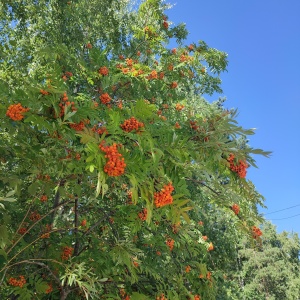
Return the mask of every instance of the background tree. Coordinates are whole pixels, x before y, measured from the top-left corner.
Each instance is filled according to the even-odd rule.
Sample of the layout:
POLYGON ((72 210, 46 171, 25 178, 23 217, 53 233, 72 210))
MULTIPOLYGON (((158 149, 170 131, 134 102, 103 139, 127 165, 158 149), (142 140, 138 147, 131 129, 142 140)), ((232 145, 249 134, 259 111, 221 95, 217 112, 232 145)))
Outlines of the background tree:
POLYGON ((243 285, 242 287, 244 299, 298 299, 300 295, 299 266, 299 253, 300 249, 299 238, 297 234, 284 232, 277 234, 275 226, 268 222, 265 222, 263 228, 264 235, 260 242, 254 247, 248 242, 244 241, 239 252, 239 256, 242 263, 241 265, 240 274, 242 278, 243 285))
POLYGON ((1 1, 1 66, 0 70, 1 156, 1 197, 0 254, 1 296, 6 299, 79 299, 91 297, 98 299, 216 299, 219 284, 224 282, 223 274, 228 262, 234 240, 228 235, 222 236, 225 230, 260 240, 261 231, 254 225, 260 220, 256 207, 264 200, 250 181, 245 179, 247 167, 255 164, 252 154, 269 154, 249 147, 244 141, 254 131, 241 128, 235 121, 236 112, 224 109, 220 100, 211 104, 204 100, 203 95, 221 91, 219 75, 227 66, 227 55, 201 42, 185 46, 184 42, 187 32, 183 25, 173 26, 165 14, 166 7, 160 0, 148 0, 130 9, 131 2, 123 1, 24 1, 20 3, 1 1), (168 45, 170 39, 177 39, 178 47, 169 50, 168 45))

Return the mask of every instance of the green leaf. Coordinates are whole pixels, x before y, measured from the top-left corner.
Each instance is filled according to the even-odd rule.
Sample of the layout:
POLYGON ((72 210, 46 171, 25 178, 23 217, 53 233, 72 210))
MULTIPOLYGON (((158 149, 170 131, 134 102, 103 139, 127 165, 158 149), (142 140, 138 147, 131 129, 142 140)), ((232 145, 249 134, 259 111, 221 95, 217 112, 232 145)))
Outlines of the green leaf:
POLYGON ((5 259, 6 261, 7 259, 7 254, 4 249, 0 249, 0 255, 4 257, 5 259))

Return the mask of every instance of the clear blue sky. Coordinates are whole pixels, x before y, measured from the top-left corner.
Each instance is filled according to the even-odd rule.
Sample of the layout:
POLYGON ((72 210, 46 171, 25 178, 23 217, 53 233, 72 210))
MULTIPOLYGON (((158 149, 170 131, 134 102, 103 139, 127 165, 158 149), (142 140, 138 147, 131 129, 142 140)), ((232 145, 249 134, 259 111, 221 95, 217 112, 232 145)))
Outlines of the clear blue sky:
POLYGON ((224 94, 227 98, 225 108, 238 108, 239 112, 238 122, 245 128, 257 128, 255 135, 250 137, 249 144, 253 147, 273 151, 272 157, 268 159, 262 156, 255 156, 259 169, 250 168, 247 177, 253 181, 258 190, 266 199, 267 209, 260 209, 277 227, 278 231, 292 231, 300 233, 300 165, 300 17, 300 0, 212 0, 208 1, 198 0, 170 0, 166 2, 176 5, 167 12, 170 20, 177 24, 182 22, 186 24, 189 34, 187 43, 203 40, 211 47, 227 52, 229 61, 228 72, 221 75, 224 94), (295 205, 299 206, 272 214, 266 214, 290 207, 295 205))

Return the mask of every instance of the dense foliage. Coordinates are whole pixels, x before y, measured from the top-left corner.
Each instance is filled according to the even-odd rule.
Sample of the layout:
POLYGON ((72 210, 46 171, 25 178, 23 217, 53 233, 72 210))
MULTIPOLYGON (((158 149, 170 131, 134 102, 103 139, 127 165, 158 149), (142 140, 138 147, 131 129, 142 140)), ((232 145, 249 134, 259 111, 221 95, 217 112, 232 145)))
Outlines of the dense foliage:
POLYGON ((223 109, 221 98, 211 104, 202 97, 206 94, 222 93, 219 74, 227 68, 227 54, 212 48, 202 41, 188 45, 183 45, 187 32, 183 24, 173 25, 164 13, 167 7, 158 0, 148 0, 138 4, 127 1, 92 0, 88 1, 34 0, 14 1, 5 0, 1 2, 0 23, 1 32, 0 105, 1 138, 0 147, 1 170, 0 227, 0 296, 4 299, 57 299, 201 299, 215 299, 226 282, 226 271, 235 259, 235 248, 241 236, 255 244, 261 242, 257 205, 262 205, 263 198, 246 177, 247 167, 256 165, 252 154, 269 154, 246 145, 246 138, 254 132, 241 128, 235 120, 236 111, 223 109), (168 47, 177 40, 177 48, 168 47))

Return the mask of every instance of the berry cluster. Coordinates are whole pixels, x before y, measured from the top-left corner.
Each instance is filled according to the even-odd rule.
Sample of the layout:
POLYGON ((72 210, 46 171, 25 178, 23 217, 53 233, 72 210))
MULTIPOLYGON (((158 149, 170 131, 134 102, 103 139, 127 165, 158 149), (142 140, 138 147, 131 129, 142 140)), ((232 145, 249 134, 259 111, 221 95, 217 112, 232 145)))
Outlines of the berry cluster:
POLYGON ((67 260, 72 256, 73 252, 74 249, 71 247, 67 246, 66 245, 63 249, 62 255, 61 256, 62 260, 67 260))
POLYGON ((61 98, 61 102, 59 103, 60 111, 60 115, 58 116, 62 117, 63 116, 65 111, 65 107, 71 106, 71 110, 73 111, 77 111, 77 107, 76 109, 75 104, 74 102, 70 102, 66 92, 65 92, 61 98))
POLYGON ((156 192, 154 194, 154 202, 156 207, 158 208, 172 203, 173 202, 173 198, 171 195, 172 191, 173 193, 174 188, 172 185, 172 183, 168 183, 170 184, 164 186, 161 190, 162 191, 156 192))
POLYGON ((99 96, 101 103, 106 104, 108 104, 111 100, 111 98, 108 93, 106 93, 102 94, 100 97, 99 96))
POLYGON ((145 221, 147 219, 147 215, 148 211, 147 213, 147 208, 145 208, 140 212, 138 213, 138 217, 143 221, 145 221))
POLYGON ((262 232, 258 227, 254 226, 252 228, 252 235, 254 239, 256 239, 261 236, 262 236, 262 232))
POLYGON ((198 130, 199 126, 197 125, 197 121, 190 121, 190 125, 191 129, 196 130, 198 130))
POLYGON ((195 295, 194 298, 194 300, 200 300, 201 299, 199 295, 195 295))
POLYGON ((7 116, 13 120, 15 121, 19 121, 23 119, 24 118, 23 113, 29 111, 29 108, 25 108, 19 103, 17 104, 13 104, 9 106, 7 110, 6 115, 7 116))
POLYGON ((180 62, 186 62, 194 60, 193 59, 193 57, 191 56, 185 55, 187 54, 182 54, 180 57, 180 62))
POLYGON ((9 285, 13 286, 17 286, 21 288, 26 284, 26 280, 24 276, 22 274, 21 276, 20 274, 19 279, 13 278, 14 277, 8 278, 10 279, 8 281, 9 285))
POLYGON ((170 86, 172 89, 178 88, 176 87, 178 86, 177 81, 176 83, 175 81, 171 83, 170 86))
POLYGON ((40 236, 43 240, 44 239, 50 238, 50 232, 52 229, 52 225, 46 224, 44 231, 44 233, 40 236))
POLYGON ((122 300, 130 300, 130 297, 127 293, 126 295, 126 291, 124 289, 120 289, 120 295, 122 300))
POLYGON ((104 76, 108 75, 109 73, 109 71, 107 67, 103 66, 104 67, 100 67, 99 71, 98 69, 99 74, 103 75, 104 76))
POLYGON ((117 149, 118 145, 115 143, 111 146, 105 146, 102 144, 99 145, 99 147, 102 151, 106 153, 105 158, 107 158, 107 162, 105 166, 104 167, 104 171, 110 176, 119 176, 123 174, 125 170, 126 165, 122 156, 123 155, 119 153, 117 149))
POLYGON ((35 222, 39 220, 40 220, 41 216, 40 214, 34 211, 32 212, 31 213, 29 217, 30 220, 35 222))
POLYGON ((133 263, 134 267, 139 267, 139 263, 135 261, 131 262, 133 263))
POLYGON ((161 295, 156 297, 156 300, 169 300, 164 296, 166 295, 162 294, 161 295))
POLYGON ((83 120, 85 121, 81 121, 78 123, 70 123, 69 126, 76 131, 82 131, 84 129, 85 125, 85 124, 89 123, 89 120, 83 120))
POLYGON ((174 247, 174 243, 175 241, 173 239, 169 238, 166 240, 166 244, 169 248, 171 252, 172 251, 174 247))
POLYGON ((53 290, 52 284, 50 283, 48 283, 48 287, 45 292, 47 294, 51 293, 53 290))
POLYGON ((158 78, 158 74, 156 70, 155 70, 151 71, 151 72, 147 77, 148 80, 157 79, 158 78))
POLYGON ((27 228, 23 227, 21 227, 18 231, 18 232, 20 235, 24 235, 27 231, 27 228))
POLYGON ((40 92, 43 96, 51 94, 47 91, 42 89, 41 89, 40 88, 40 92))
POLYGON ((208 247, 207 250, 210 251, 214 250, 214 247, 212 242, 210 242, 208 247))
POLYGON ((177 111, 181 111, 184 107, 185 106, 179 103, 178 102, 175 106, 175 108, 177 111))
POLYGON ((238 204, 233 204, 231 208, 233 212, 237 215, 238 215, 240 208, 238 204))
POLYGON ((104 132, 107 136, 108 132, 106 127, 99 127, 96 125, 92 128, 92 132, 93 131, 99 134, 100 135, 102 135, 104 132))
POLYGON ((136 119, 134 117, 130 117, 132 118, 125 120, 123 124, 120 125, 120 126, 124 131, 129 132, 133 131, 134 130, 138 131, 139 129, 144 127, 144 123, 140 122, 136 119))
POLYGON ((42 202, 46 202, 48 199, 47 195, 43 194, 40 198, 41 203, 42 202))
POLYGON ((68 71, 67 71, 62 75, 62 79, 65 81, 72 77, 73 75, 73 73, 68 71))
POLYGON ((244 161, 239 160, 237 165, 236 163, 235 165, 235 156, 232 154, 230 154, 228 159, 227 160, 230 164, 230 168, 232 171, 237 173, 240 178, 245 178, 247 173, 247 169, 249 165, 244 161))
POLYGON ((180 129, 181 127, 179 123, 177 121, 174 126, 175 129, 180 129))
POLYGON ((192 268, 188 265, 187 267, 186 265, 185 272, 188 273, 189 273, 191 269, 192 268))

